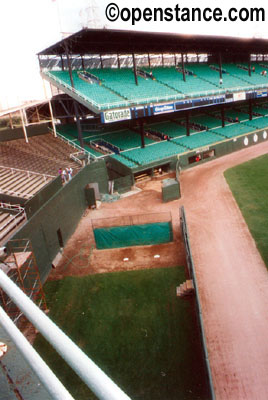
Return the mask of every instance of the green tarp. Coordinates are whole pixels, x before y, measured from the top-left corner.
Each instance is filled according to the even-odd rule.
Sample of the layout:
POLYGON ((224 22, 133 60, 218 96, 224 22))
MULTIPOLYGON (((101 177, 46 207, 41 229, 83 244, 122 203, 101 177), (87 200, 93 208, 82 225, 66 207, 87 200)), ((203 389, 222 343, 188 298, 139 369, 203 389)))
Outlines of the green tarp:
POLYGON ((124 226, 113 227, 103 228, 98 228, 94 229, 94 233, 96 245, 97 249, 103 249, 123 247, 142 245, 147 245, 165 243, 169 242, 173 240, 172 228, 170 222, 163 222, 159 223, 153 223, 140 225, 124 226))

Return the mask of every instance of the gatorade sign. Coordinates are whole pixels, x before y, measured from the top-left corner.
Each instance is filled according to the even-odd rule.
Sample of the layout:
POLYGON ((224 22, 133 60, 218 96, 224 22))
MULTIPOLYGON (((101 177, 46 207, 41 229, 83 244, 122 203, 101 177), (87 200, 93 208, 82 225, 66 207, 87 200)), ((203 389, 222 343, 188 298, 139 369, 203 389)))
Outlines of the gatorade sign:
POLYGON ((113 110, 105 111, 103 114, 104 123, 109 123, 126 120, 130 120, 131 118, 131 114, 130 109, 116 109, 118 110, 113 110))

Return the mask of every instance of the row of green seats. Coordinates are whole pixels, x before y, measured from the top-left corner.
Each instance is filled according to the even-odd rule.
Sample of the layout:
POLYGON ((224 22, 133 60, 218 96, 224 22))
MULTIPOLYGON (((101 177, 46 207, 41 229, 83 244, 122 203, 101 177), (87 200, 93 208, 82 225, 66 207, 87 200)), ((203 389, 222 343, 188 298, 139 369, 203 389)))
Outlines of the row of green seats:
MULTIPOLYGON (((186 134, 186 127, 173 122, 160 122, 162 123, 157 123, 148 125, 145 127, 145 131, 147 127, 148 128, 155 131, 160 132, 167 135, 172 138, 182 136, 186 134)), ((193 129, 192 132, 194 132, 193 129)))
MULTIPOLYGON (((125 150, 138 147, 141 146, 141 136, 136 132, 129 130, 124 130, 120 131, 109 133, 103 136, 103 139, 108 142, 120 148, 121 149, 125 150)), ((154 140, 151 139, 145 136, 144 141, 146 145, 149 144, 154 143, 154 140)))
POLYGON ((130 168, 134 168, 138 166, 138 164, 125 157, 123 154, 114 154, 110 156, 114 159, 115 159, 126 166, 130 168))
MULTIPOLYGON (((73 78, 74 88, 90 101, 96 103, 101 106, 105 107, 109 104, 114 104, 118 106, 125 106, 129 104, 116 94, 99 84, 86 82, 77 75, 77 71, 73 71, 73 78)), ((51 71, 50 73, 61 81, 65 84, 71 86, 71 82, 69 74, 67 71, 51 71)))
POLYGON ((195 116, 190 118, 190 122, 192 122, 196 124, 199 124, 208 128, 214 128, 222 125, 221 119, 216 118, 212 116, 206 115, 198 115, 200 116, 195 116))
POLYGON ((249 89, 251 87, 249 83, 242 80, 227 73, 222 73, 222 84, 220 84, 220 78, 219 71, 213 69, 207 64, 200 64, 189 64, 189 69, 193 71, 196 75, 222 89, 232 91, 240 90, 241 88, 245 89, 249 89))
MULTIPOLYGON (((239 63, 238 65, 230 63, 226 64, 223 64, 223 68, 224 68, 232 75, 244 80, 252 85, 268 85, 268 81, 266 77, 260 74, 255 67, 255 73, 252 69, 251 72, 251 76, 249 76, 248 70, 248 64, 244 63, 239 63), (243 66, 247 69, 239 68, 239 65, 243 66)), ((261 69, 264 70, 264 68, 261 69)))
POLYGON ((146 102, 173 99, 182 97, 174 90, 158 82, 151 79, 145 79, 139 76, 137 77, 138 85, 135 84, 134 72, 130 69, 122 68, 124 69, 96 69, 90 70, 93 74, 99 78, 104 86, 110 89, 124 98, 133 102, 136 101, 146 103, 146 102))
POLYGON ((244 134, 252 132, 254 130, 251 126, 247 126, 243 124, 239 123, 235 123, 224 127, 225 128, 216 128, 211 131, 212 132, 218 133, 218 134, 223 136, 227 138, 230 138, 238 136, 244 134))
POLYGON ((152 145, 147 146, 144 148, 139 148, 123 152, 122 154, 129 159, 140 165, 145 165, 152 162, 160 160, 164 158, 170 157, 175 155, 186 151, 186 148, 171 142, 166 141, 162 141, 152 145))
POLYGON ((254 128, 258 129, 262 129, 268 127, 268 117, 259 117, 242 123, 247 126, 252 126, 254 128))
POLYGON ((213 85, 200 79, 196 76, 190 75, 186 75, 186 81, 183 80, 183 74, 175 69, 175 67, 157 67, 152 69, 143 69, 147 72, 152 71, 153 75, 159 82, 163 83, 176 90, 182 93, 187 94, 197 94, 195 95, 212 94, 217 92, 217 88, 213 85))
POLYGON ((187 148, 193 150, 191 149, 199 148, 205 146, 224 140, 224 137, 221 136, 215 133, 212 133, 207 131, 203 131, 203 132, 196 133, 189 136, 185 136, 181 138, 173 139, 172 141, 180 145, 187 147, 187 148))

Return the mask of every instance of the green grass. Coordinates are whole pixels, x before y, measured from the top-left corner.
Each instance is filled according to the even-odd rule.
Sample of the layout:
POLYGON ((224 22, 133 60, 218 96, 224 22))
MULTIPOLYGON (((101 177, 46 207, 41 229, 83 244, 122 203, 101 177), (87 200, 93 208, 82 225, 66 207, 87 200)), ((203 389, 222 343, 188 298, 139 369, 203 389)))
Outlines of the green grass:
MULTIPOLYGON (((45 287, 51 318, 82 348, 89 357, 113 379, 133 400, 172 400, 183 399, 188 400, 209 399, 208 389, 194 309, 194 298, 186 300, 176 298, 175 288, 185 280, 184 267, 169 268, 93 275, 82 277, 69 277, 59 281, 48 282, 45 287)), ((39 334, 35 342, 35 347, 76 399, 96 399, 89 390, 62 360, 39 334)))
POLYGON ((264 155, 231 169, 227 170, 224 174, 227 181, 239 206, 260 253, 268 269, 268 155, 264 155))

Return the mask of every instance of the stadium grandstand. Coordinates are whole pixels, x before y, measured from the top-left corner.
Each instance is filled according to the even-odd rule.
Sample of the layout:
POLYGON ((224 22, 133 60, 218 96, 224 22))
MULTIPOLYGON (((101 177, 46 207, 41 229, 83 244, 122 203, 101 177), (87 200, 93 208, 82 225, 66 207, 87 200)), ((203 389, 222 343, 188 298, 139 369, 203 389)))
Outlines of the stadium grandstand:
MULTIPOLYGON (((20 126, 14 126, 10 111, 8 127, 0 130, 0 245, 7 246, 12 240, 20 241, 26 238, 30 241, 39 271, 41 282, 45 282, 67 242, 88 207, 96 207, 98 200, 131 190, 137 181, 151 178, 160 173, 176 172, 268 140, 268 68, 267 39, 245 39, 113 30, 94 30, 85 28, 38 53, 41 76, 51 84, 53 96, 50 101, 27 106, 22 110, 13 110, 20 113, 21 121, 20 126), (63 185, 57 170, 69 167, 73 169, 74 178, 63 185), (71 206, 73 211, 67 214, 71 206)), ((12 382, 19 381, 13 358, 7 361, 13 370, 12 382)), ((6 399, 12 399, 9 387, 6 399)), ((210 398, 214 398, 212 381, 210 398)), ((43 393, 39 398, 48 398, 43 393)))

